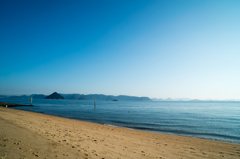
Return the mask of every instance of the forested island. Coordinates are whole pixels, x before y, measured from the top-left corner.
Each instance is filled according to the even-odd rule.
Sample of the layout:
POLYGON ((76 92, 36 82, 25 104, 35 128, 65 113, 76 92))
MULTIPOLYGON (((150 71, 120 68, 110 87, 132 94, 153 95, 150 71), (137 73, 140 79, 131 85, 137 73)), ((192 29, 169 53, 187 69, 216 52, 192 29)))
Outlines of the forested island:
POLYGON ((38 94, 27 95, 15 96, 6 96, 2 95, 1 98, 5 98, 20 99, 30 99, 31 97, 34 99, 59 99, 76 100, 95 100, 93 99, 100 100, 111 101, 115 100, 120 101, 153 101, 148 97, 141 97, 133 96, 121 95, 117 96, 100 94, 91 94, 87 95, 81 94, 63 94, 55 92, 50 95, 38 94))

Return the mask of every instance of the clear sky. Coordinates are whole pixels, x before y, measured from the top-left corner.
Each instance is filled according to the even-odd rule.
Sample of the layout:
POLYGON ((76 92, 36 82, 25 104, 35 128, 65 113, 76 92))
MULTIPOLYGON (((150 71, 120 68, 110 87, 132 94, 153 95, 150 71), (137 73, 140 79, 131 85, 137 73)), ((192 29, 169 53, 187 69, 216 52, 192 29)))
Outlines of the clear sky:
POLYGON ((0 94, 7 95, 34 94, 49 94, 53 92, 66 93, 122 95, 147 96, 151 98, 166 98, 231 99, 240 99, 240 0, 234 0, 104 0, 89 0, 85 1, 75 0, 20 0, 0 0, 0 94))

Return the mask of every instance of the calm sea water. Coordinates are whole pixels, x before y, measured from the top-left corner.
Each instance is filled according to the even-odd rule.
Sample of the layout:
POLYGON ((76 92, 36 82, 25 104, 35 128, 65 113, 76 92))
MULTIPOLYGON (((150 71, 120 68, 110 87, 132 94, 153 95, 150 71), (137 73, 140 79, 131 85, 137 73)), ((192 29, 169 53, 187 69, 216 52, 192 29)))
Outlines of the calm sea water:
MULTIPOLYGON (((193 137, 210 139, 220 141, 236 142, 240 144, 240 102, 165 102, 156 102, 152 101, 148 102, 139 102, 135 101, 131 102, 127 101, 97 101, 94 106, 94 101, 82 100, 55 100, 33 99, 33 107, 15 107, 11 109, 17 109, 30 111, 40 113, 68 118, 85 121, 103 124, 123 127, 159 133, 170 134, 193 137)), ((24 104, 30 104, 30 100, 20 100, 6 99, 0 101, 5 102, 24 104)))

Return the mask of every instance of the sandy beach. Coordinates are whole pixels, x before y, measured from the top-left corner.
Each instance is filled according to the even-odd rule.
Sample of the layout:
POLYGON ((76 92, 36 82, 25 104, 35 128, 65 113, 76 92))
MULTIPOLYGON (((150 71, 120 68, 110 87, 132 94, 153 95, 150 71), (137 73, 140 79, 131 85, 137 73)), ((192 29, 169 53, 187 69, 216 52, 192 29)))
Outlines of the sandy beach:
POLYGON ((56 117, 42 114, 0 107, 0 158, 4 159, 27 158, 72 158, 102 158, 106 159, 111 158, 153 158, 157 159, 170 158, 240 158, 240 145, 210 141, 201 139, 186 137, 153 133, 134 130, 103 125, 56 117))

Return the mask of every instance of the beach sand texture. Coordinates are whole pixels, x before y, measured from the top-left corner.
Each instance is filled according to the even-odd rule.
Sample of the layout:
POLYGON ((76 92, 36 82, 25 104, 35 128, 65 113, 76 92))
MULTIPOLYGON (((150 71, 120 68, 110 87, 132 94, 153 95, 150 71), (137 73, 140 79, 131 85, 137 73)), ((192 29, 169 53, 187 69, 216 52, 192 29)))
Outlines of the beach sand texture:
POLYGON ((0 159, 34 158, 50 158, 68 158, 72 159, 77 158, 102 158, 106 159, 111 158, 115 159, 122 158, 155 158, 153 159, 170 158, 174 159, 179 158, 240 158, 240 145, 225 143, 211 141, 193 138, 162 134, 152 133, 128 129, 108 126, 57 117, 36 113, 0 107, 0 159))

